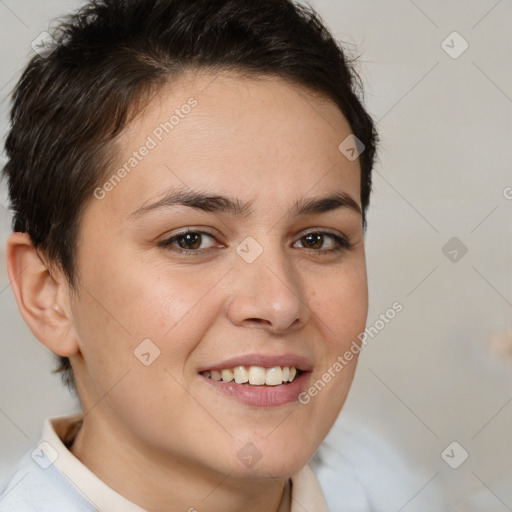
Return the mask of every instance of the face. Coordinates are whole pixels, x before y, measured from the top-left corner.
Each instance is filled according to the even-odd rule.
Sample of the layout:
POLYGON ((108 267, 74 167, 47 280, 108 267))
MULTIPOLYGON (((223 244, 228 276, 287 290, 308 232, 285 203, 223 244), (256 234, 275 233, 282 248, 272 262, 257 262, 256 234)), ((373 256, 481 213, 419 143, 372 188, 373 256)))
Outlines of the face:
POLYGON ((336 105, 277 78, 249 78, 227 73, 215 76, 204 73, 188 74, 161 89, 141 115, 127 126, 117 140, 118 160, 85 209, 79 235, 77 262, 79 277, 78 293, 72 301, 73 331, 82 353, 71 358, 87 420, 113 432, 118 443, 133 447, 138 457, 157 458, 168 465, 179 464, 235 476, 286 477, 298 471, 313 454, 335 420, 345 400, 353 377, 357 356, 340 369, 335 364, 364 329, 367 313, 367 285, 360 205, 360 172, 358 160, 348 160, 337 147, 352 131, 336 105))

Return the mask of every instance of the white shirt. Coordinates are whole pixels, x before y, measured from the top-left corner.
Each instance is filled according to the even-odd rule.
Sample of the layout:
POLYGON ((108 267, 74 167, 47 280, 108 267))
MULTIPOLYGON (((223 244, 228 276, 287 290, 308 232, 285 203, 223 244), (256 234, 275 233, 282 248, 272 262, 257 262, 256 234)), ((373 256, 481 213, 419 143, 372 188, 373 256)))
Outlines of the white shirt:
MULTIPOLYGON (((82 413, 47 419, 44 424, 41 441, 34 450, 27 452, 20 462, 16 471, 0 495, 0 512, 144 512, 144 510, 113 490, 76 458, 66 446, 76 434, 82 413)), ((292 477, 286 486, 279 512, 327 512, 321 489, 311 468, 307 464, 300 472, 292 477)))

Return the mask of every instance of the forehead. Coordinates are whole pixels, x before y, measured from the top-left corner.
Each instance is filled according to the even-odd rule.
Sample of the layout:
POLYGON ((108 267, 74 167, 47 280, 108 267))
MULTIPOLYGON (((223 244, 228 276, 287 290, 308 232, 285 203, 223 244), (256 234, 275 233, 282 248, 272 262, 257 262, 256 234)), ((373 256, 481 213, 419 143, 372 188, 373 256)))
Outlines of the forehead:
POLYGON ((238 195, 249 201, 270 193, 275 201, 289 202, 289 198, 304 194, 309 190, 315 193, 330 191, 336 186, 350 193, 359 204, 360 171, 358 161, 349 161, 337 148, 351 132, 350 126, 337 106, 331 101, 302 87, 272 76, 244 76, 231 72, 214 73, 203 71, 190 71, 162 86, 143 111, 123 131, 115 142, 117 158, 106 179, 124 169, 121 177, 110 190, 103 205, 118 210, 158 196, 173 188, 201 189, 238 195))

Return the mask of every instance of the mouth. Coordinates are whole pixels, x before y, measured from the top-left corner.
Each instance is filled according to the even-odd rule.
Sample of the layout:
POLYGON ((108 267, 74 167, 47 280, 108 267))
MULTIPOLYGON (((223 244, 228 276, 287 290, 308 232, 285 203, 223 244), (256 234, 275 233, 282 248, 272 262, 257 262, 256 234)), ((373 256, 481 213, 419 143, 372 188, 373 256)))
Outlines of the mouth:
POLYGON ((237 366, 232 368, 227 368, 219 370, 207 370, 200 373, 205 377, 217 381, 222 381, 227 383, 234 382, 235 384, 251 386, 272 386, 287 385, 291 383, 303 373, 303 370, 294 366, 277 366, 266 368, 259 366, 237 366))
POLYGON ((294 403, 298 403, 298 396, 307 386, 312 370, 311 364, 303 357, 291 355, 271 356, 253 354, 237 357, 211 366, 198 369, 198 375, 213 393, 224 395, 246 405, 261 407, 271 407, 294 403))

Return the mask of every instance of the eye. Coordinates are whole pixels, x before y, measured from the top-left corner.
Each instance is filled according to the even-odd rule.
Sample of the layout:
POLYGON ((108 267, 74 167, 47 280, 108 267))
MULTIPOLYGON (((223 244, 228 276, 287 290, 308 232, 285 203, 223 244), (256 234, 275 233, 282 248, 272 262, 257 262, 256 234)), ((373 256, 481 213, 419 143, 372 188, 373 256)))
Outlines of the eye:
POLYGON ((295 243, 302 243, 302 248, 314 250, 314 251, 323 253, 340 252, 351 248, 351 245, 345 237, 336 234, 319 231, 313 231, 306 234, 295 243))
POLYGON ((176 234, 158 243, 158 245, 166 249, 190 255, 196 255, 192 253, 200 253, 205 252, 216 245, 216 239, 209 233, 202 231, 196 231, 188 230, 181 233, 176 234))
MULTIPOLYGON (((188 256, 198 256, 207 252, 214 247, 221 245, 212 234, 204 231, 187 229, 187 230, 167 238, 157 244, 167 250, 182 254, 188 256)), ((300 247, 321 254, 340 252, 350 249, 351 245, 345 237, 332 233, 321 231, 312 231, 302 236, 295 244, 300 243, 300 247)))

